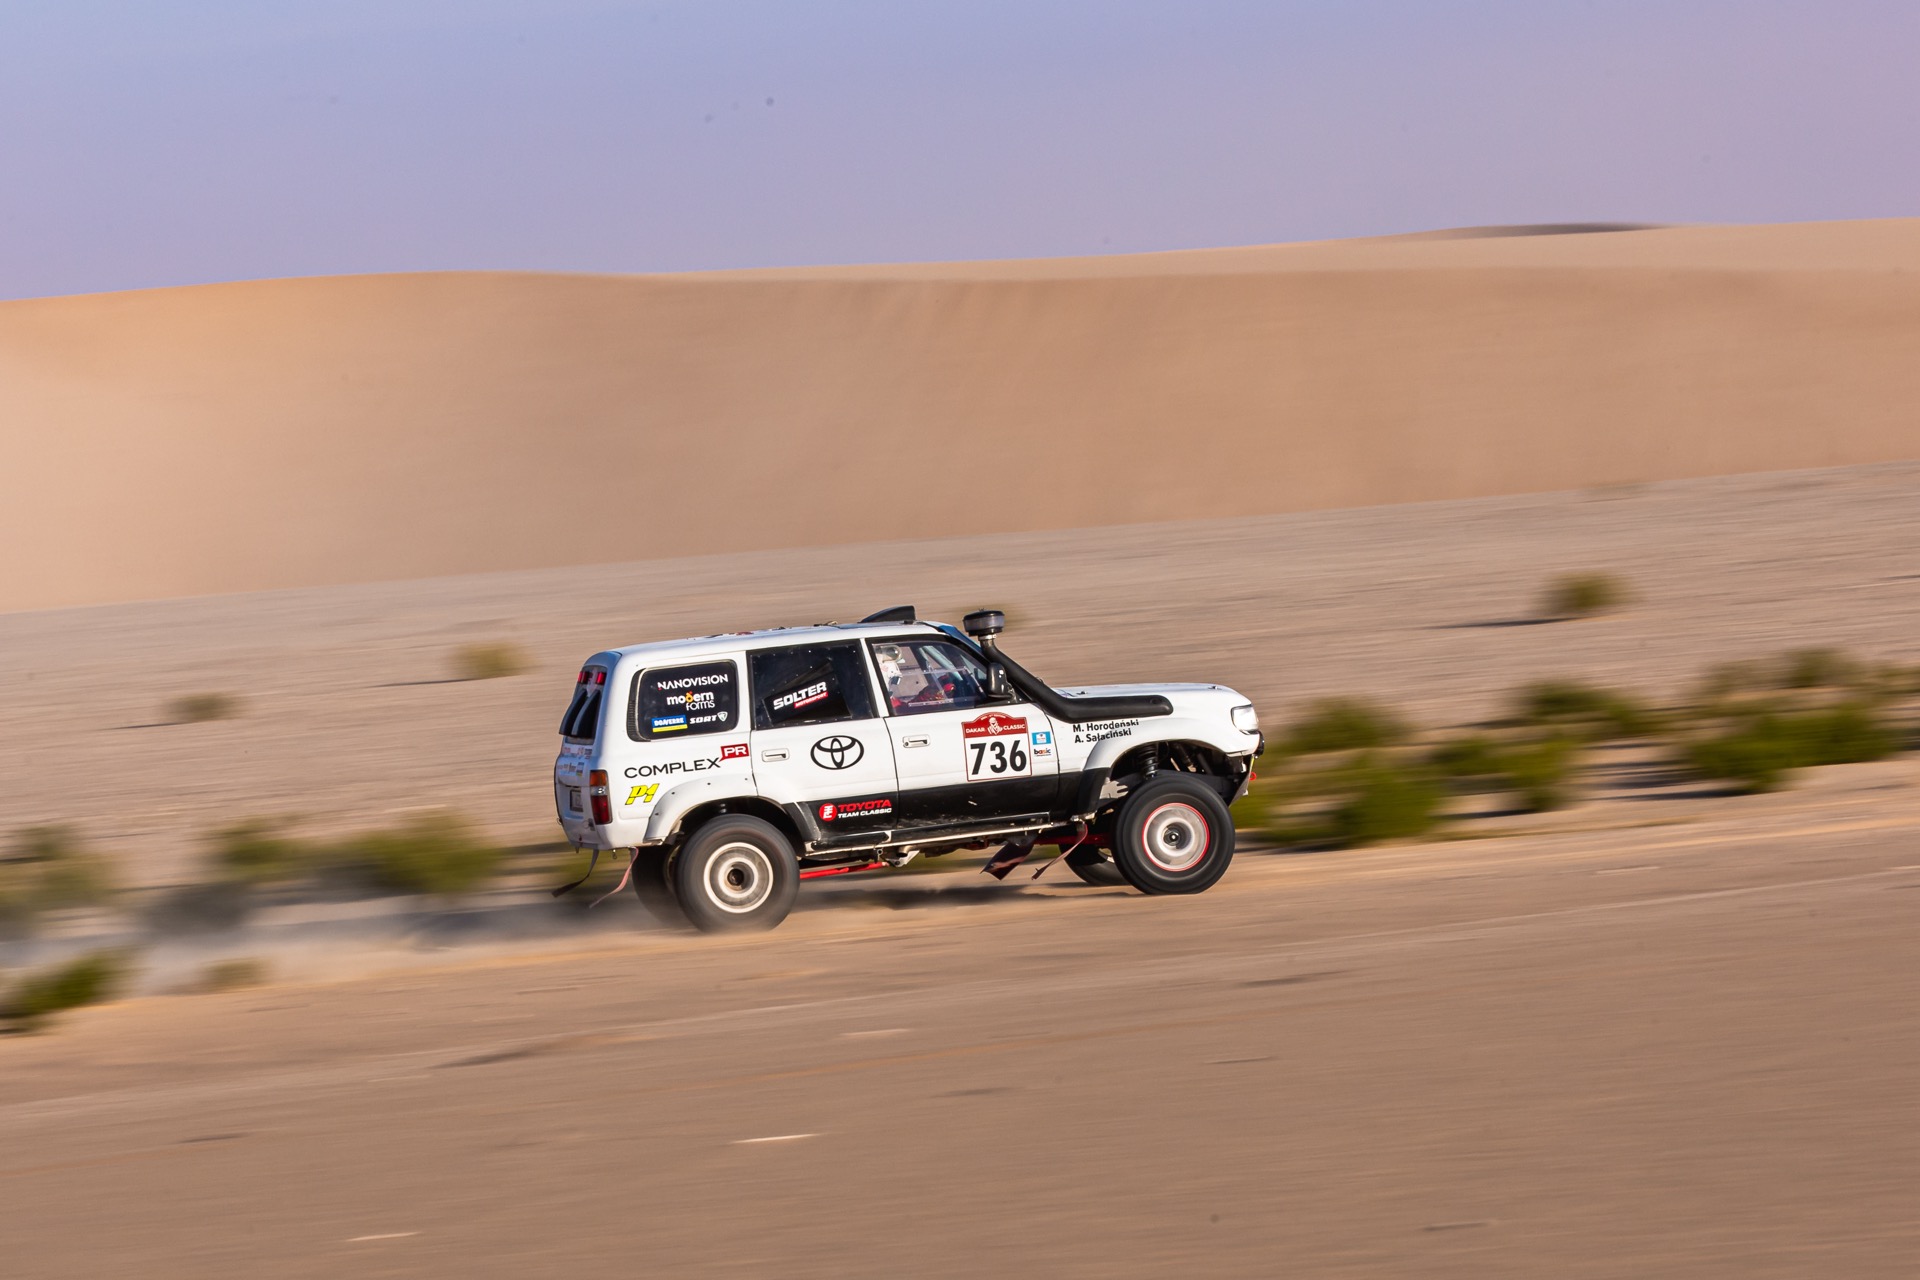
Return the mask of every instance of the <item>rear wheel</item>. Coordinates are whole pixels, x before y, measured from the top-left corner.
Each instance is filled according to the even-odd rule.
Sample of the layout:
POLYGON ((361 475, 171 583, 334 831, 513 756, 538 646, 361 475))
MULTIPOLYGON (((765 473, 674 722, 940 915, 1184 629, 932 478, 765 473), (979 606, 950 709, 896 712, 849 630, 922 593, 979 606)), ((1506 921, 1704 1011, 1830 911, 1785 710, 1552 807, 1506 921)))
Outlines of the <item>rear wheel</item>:
POLYGON ((1087 884, 1102 887, 1125 887, 1128 882, 1113 861, 1098 850, 1084 847, 1065 854, 1065 864, 1072 873, 1087 884))
POLYGON ((675 893, 671 878, 672 868, 668 849, 642 848, 637 851, 632 868, 632 884, 635 893, 645 907, 660 923, 671 926, 683 926, 689 923, 675 893))
POLYGON ((721 816, 701 827, 683 846, 671 864, 674 891, 688 921, 704 932, 731 932, 769 930, 779 924, 791 910, 799 885, 797 858, 789 841, 779 830, 763 820, 745 815, 721 816))
POLYGON ((1234 832, 1227 808, 1213 788, 1197 778, 1181 774, 1163 774, 1137 788, 1120 807, 1115 824, 1113 841, 1114 863, 1122 877, 1146 894, 1193 894, 1211 887, 1225 872, 1234 852, 1234 832))

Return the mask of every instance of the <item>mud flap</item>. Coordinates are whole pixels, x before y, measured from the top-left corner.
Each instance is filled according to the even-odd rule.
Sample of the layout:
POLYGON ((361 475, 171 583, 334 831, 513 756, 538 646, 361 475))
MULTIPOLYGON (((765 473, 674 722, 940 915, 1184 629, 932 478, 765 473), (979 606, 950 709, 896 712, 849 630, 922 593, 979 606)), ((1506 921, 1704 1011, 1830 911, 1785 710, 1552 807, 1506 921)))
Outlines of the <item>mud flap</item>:
POLYGON ((572 882, 551 890, 551 897, 558 898, 578 888, 589 880, 596 869, 600 850, 594 848, 591 852, 590 864, 586 872, 580 877, 572 882))
POLYGON ((1010 841, 983 866, 982 870, 998 880, 1004 880, 1007 875, 1030 855, 1035 843, 1032 838, 1010 841))

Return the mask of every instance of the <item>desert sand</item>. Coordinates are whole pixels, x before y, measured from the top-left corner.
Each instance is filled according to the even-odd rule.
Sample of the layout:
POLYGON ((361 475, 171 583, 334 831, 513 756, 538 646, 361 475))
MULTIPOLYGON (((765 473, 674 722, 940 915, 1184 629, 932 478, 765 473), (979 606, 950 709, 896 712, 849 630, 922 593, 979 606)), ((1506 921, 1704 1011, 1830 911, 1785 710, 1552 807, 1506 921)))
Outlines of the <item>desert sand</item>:
MULTIPOLYGON (((1629 489, 1492 498, 1235 519, 721 555, 0 615, 0 833, 34 822, 75 822, 144 884, 194 877, 202 835, 236 819, 300 814, 317 830, 363 829, 427 807, 459 810, 507 841, 553 840, 551 769, 557 723, 581 660, 605 646, 858 616, 901 602, 948 621, 983 603, 1009 609, 1008 651, 1056 683, 1160 679, 1222 681, 1248 693, 1273 725, 1323 694, 1377 696, 1433 728, 1499 713, 1505 694, 1528 679, 1578 675, 1660 698, 1682 692, 1709 665, 1812 645, 1836 645, 1878 661, 1920 663, 1920 463, 1842 469, 1674 482, 1629 489), (1640 597, 1626 612, 1594 620, 1533 625, 1539 591, 1554 574, 1585 569, 1617 573, 1640 597), (534 661, 526 674, 481 682, 452 681, 454 651, 475 640, 517 643, 534 661), (238 719, 170 724, 169 702, 202 691, 240 698, 238 719)), ((1647 817, 1674 817, 1669 804, 1636 806, 1647 817)))
POLYGON ((1920 220, 1778 226, 1670 228, 1567 235, 1445 235, 1090 259, 627 277, 456 274, 286 280, 0 303, 0 610, 898 539, 1024 532, 1471 497, 1899 459, 1920 455, 1920 220))

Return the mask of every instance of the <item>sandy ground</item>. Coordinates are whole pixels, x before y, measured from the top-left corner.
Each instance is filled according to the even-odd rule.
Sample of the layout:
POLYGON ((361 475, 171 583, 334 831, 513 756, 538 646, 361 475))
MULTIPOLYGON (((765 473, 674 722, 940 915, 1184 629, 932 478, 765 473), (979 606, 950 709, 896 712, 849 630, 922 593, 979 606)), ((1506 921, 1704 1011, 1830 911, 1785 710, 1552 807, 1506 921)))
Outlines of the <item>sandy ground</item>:
POLYGON ((1543 495, 1218 521, 802 550, 0 615, 0 832, 32 822, 74 821, 143 884, 191 876, 201 833, 237 818, 300 813, 319 831, 371 826, 424 806, 459 809, 511 842, 552 839, 550 772, 556 725, 581 658, 606 645, 859 615, 900 602, 949 620, 982 603, 1010 609, 1009 652, 1056 682, 1139 679, 1221 680, 1252 694, 1271 725, 1324 693, 1376 695, 1439 727, 1495 713, 1506 691, 1533 677, 1580 674, 1659 697, 1680 690, 1706 665, 1808 645, 1838 645, 1882 661, 1920 662, 1920 464, 1897 464, 1543 495), (1550 575, 1592 568, 1619 573, 1641 601, 1618 617, 1535 625, 1535 598, 1550 575), (471 640, 520 643, 536 661, 527 675, 472 684, 450 681, 452 651, 471 640), (244 697, 242 718, 206 724, 166 724, 171 699, 204 690, 244 697))
POLYGON ((972 887, 941 876, 831 886, 774 934, 730 941, 638 931, 624 944, 379 979, 130 1003, 83 1012, 55 1035, 0 1041, 0 1213, 10 1275, 149 1276, 1044 1275, 1906 1277, 1918 1257, 1920 1015, 1911 976, 1920 960, 1920 813, 1911 793, 1788 821, 1733 816, 1681 830, 1489 841, 1322 856, 1243 856, 1213 893, 1165 900, 1063 884, 972 887))
POLYGON ((1787 226, 1674 228, 1584 235, 1390 239, 1111 258, 634 278, 460 274, 295 280, 0 303, 0 610, 775 548, 1262 514, 1900 459, 1920 455, 1920 219, 1787 226))

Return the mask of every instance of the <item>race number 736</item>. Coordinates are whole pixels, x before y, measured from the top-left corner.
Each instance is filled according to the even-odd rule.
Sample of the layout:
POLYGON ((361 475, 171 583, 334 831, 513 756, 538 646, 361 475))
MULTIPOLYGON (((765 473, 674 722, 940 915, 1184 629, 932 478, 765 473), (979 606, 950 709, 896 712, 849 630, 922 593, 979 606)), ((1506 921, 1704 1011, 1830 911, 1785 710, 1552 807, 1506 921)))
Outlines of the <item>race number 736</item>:
POLYGON ((970 755, 968 773, 970 779, 985 777, 1029 774, 1030 762, 1023 737, 1000 737, 974 741, 968 744, 970 755))
POLYGON ((967 778, 972 780, 1031 775, 1032 762, 1029 749, 1027 723, 1024 717, 1008 715, 1002 712, 989 712, 963 724, 967 778))

